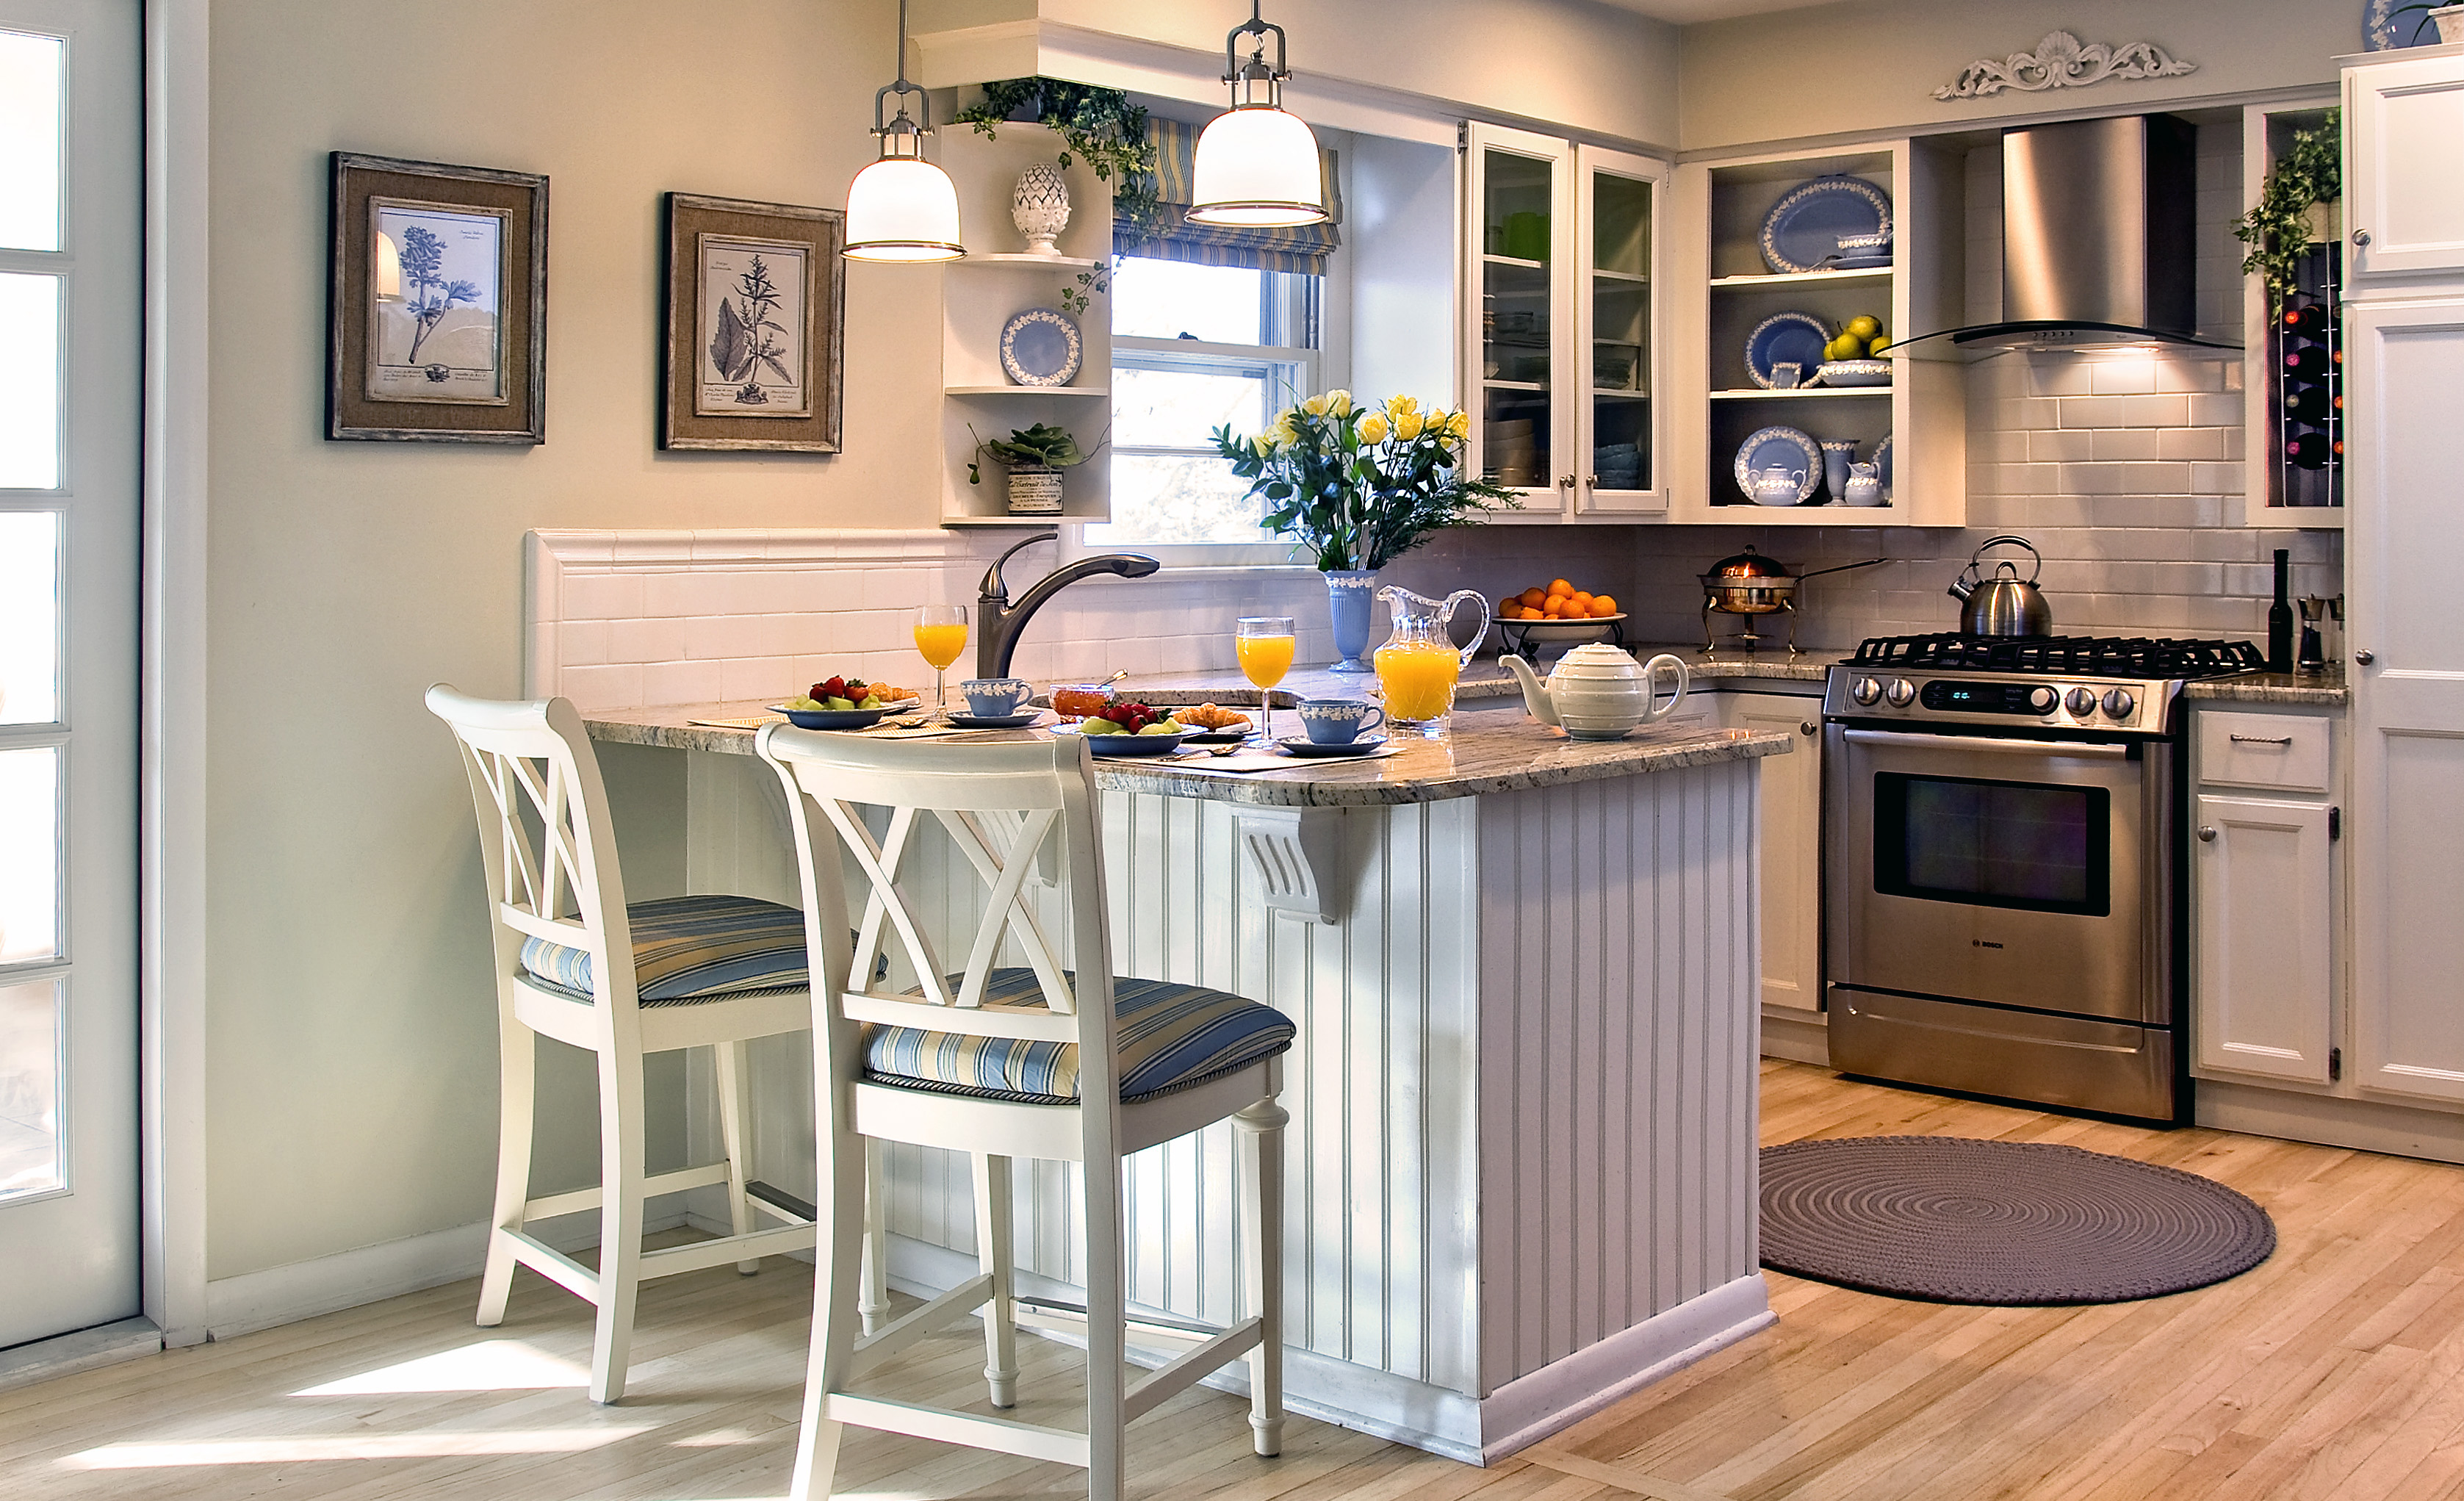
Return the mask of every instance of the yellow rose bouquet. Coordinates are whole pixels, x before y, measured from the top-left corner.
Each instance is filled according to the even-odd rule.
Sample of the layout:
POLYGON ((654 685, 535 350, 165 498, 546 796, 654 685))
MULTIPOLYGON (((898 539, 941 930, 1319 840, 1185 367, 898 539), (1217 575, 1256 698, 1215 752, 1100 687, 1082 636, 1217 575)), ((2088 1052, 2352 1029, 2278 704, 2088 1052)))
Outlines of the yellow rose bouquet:
POLYGON ((1416 398, 1398 395, 1376 407, 1358 407, 1349 391, 1338 389, 1310 397, 1279 414, 1254 438, 1236 437, 1227 425, 1212 434, 1219 451, 1265 505, 1263 523, 1310 551, 1320 571, 1375 570, 1441 528, 1479 524, 1491 508, 1520 508, 1513 492, 1478 478, 1462 462, 1469 420, 1463 410, 1421 410, 1416 398))

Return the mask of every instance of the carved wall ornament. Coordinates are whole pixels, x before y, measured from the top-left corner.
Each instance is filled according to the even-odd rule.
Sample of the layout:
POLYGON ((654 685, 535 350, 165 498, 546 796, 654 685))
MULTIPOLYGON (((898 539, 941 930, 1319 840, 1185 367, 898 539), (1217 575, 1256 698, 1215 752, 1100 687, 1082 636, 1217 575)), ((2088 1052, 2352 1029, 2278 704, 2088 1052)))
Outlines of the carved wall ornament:
POLYGON ((1990 97, 2007 90, 2036 92, 2064 87, 2083 87, 2110 79, 2140 79, 2180 77, 2195 71, 2198 65, 2173 57, 2160 47, 2145 41, 2120 46, 2082 43, 2069 32, 2057 31, 2044 37, 2034 52, 2015 53, 2004 59, 1980 58, 1965 68, 1957 80, 1934 91, 1934 98, 1946 100, 1990 97))

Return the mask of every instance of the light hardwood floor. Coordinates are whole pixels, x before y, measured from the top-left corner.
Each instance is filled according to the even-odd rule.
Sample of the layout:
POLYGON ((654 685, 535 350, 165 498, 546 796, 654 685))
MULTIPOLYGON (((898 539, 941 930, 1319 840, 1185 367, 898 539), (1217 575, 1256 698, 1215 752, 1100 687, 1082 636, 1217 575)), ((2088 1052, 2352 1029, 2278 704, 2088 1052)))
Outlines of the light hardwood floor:
MULTIPOLYGON (((1131 1431, 1135 1495, 1233 1501, 1585 1501, 1640 1496, 1660 1501, 2288 1498, 2378 1501, 2464 1495, 2464 1168, 2202 1131, 2161 1133, 1849 1083, 1803 1065, 1764 1064, 1763 1139, 1914 1132, 2063 1141, 2201 1172, 2253 1195, 2276 1216, 2281 1242, 2272 1261, 2229 1283, 2168 1299, 2080 1309, 1970 1309, 1897 1301, 1771 1275, 1778 1325, 1492 1468, 1476 1469, 1299 1419, 1278 1461, 1250 1457, 1243 1405, 1217 1394, 1188 1393, 1131 1431)), ((105 1497, 392 1501, 396 1498, 635 1498, 678 1501, 781 1494, 792 1444, 809 1282, 800 1267, 774 1259, 751 1281, 721 1269, 645 1289, 632 1383, 622 1407, 593 1409, 583 1391, 591 1333, 585 1305, 522 1274, 504 1328, 481 1332, 469 1323, 476 1284, 459 1284, 218 1344, 128 1362, 0 1396, 0 1495, 14 1501, 105 1497)), ((845 1492, 885 1501, 1083 1495, 1079 1471, 858 1432, 842 1451, 845 1492)), ((889 1394, 980 1394, 981 1341, 956 1335, 925 1345, 883 1378, 889 1394)), ((1079 1395, 1072 1352, 1023 1338, 1022 1417, 1063 1422, 1079 1395)))

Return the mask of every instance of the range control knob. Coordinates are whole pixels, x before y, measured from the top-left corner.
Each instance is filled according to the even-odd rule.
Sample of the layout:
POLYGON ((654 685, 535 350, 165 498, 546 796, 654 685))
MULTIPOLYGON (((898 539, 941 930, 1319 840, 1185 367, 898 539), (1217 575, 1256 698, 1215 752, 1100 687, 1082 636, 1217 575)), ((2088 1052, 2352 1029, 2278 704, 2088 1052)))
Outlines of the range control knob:
POLYGON ((2104 710, 2109 717, 2117 720, 2129 718, 2136 706, 2136 699, 2130 692, 2124 689, 2116 688, 2107 692, 2102 700, 2104 710))
POLYGON ((2040 714, 2053 712, 2059 700, 2059 694, 2052 687, 2040 686, 2031 690, 2028 696, 2028 702, 2031 709, 2040 714))
POLYGON ((2072 688, 2066 697, 2065 702, 2072 715, 2079 719, 2093 717, 2098 705, 2098 695, 2085 685, 2072 688))
POLYGON ((1915 699, 1917 691, 1912 683, 1901 677, 1892 681, 1889 685, 1885 695, 1887 703, 1894 708, 1904 709, 1915 699))
POLYGON ((1851 693, 1854 699, 1859 706, 1870 706, 1880 699, 1883 691, 1881 683, 1873 677, 1860 677, 1853 683, 1851 693))

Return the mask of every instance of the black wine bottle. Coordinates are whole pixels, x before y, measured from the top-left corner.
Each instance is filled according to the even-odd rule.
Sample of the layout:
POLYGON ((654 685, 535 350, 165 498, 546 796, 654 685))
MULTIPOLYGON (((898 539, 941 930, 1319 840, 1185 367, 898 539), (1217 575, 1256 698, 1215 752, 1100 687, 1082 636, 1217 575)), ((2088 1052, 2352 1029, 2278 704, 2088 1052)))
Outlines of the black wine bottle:
POLYGON ((2342 452, 2342 446, 2322 433, 2299 433, 2288 439, 2285 445, 2286 455, 2296 466, 2307 470, 2315 470, 2324 468, 2331 456, 2342 452))
POLYGON ((2288 419, 2314 424, 2322 423, 2336 404, 2332 403, 2324 386, 2310 384, 2292 384, 2287 386, 2283 399, 2284 412, 2288 419))
POLYGON ((2268 612, 2268 671, 2284 674, 2293 671, 2294 664, 2293 613, 2289 592, 2289 549, 2276 549, 2274 555, 2274 599, 2268 612))
POLYGON ((2332 364, 2341 363, 2341 355, 2332 355, 2322 346, 2312 344, 2289 350, 2284 357, 2284 367, 2294 375, 2313 379, 2323 377, 2329 370, 2332 364))

